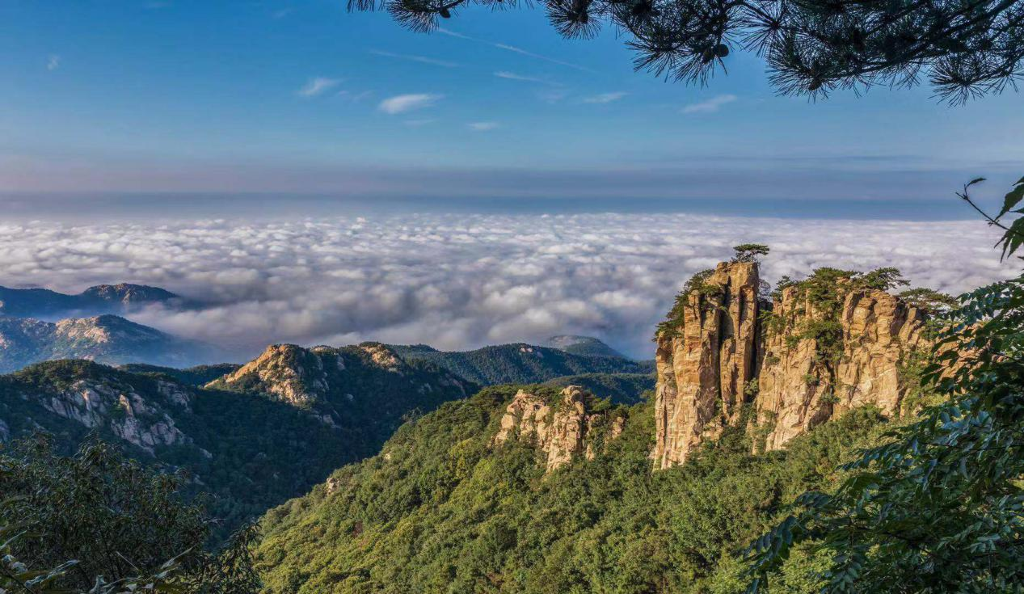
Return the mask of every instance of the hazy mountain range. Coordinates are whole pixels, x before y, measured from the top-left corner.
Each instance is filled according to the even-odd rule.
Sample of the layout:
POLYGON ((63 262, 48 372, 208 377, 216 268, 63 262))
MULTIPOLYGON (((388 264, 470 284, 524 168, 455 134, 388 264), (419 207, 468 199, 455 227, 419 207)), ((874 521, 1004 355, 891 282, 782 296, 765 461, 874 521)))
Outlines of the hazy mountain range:
POLYGON ((173 366, 187 366, 215 361, 223 355, 217 348, 199 342, 182 339, 114 315, 105 314, 87 318, 69 318, 54 322, 0 315, 0 373, 13 371, 33 363, 57 359, 86 359, 109 364, 144 363, 173 366))
POLYGON ((0 314, 11 316, 50 319, 125 313, 151 304, 162 304, 173 307, 182 307, 188 304, 187 300, 162 288, 133 284, 122 283, 114 285, 99 285, 90 287, 78 294, 66 294, 42 288, 29 288, 23 289, 0 287, 0 314))

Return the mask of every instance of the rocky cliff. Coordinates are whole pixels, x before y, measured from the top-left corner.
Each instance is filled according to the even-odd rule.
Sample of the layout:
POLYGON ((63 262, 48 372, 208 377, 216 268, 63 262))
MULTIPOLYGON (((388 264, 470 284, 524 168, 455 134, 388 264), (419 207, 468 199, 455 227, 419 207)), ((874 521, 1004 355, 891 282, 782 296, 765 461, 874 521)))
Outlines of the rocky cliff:
POLYGON ((491 441, 493 446, 499 446, 511 440, 527 441, 537 447, 545 461, 547 471, 550 472, 571 463, 579 455, 592 460, 603 445, 621 435, 625 418, 614 411, 595 412, 594 408, 595 398, 577 386, 570 386, 562 390, 558 397, 553 399, 542 394, 520 390, 506 409, 500 421, 500 428, 491 441))
POLYGON ((757 264, 753 263, 722 263, 713 271, 700 275, 680 295, 668 321, 661 328, 656 339, 657 382, 655 411, 657 439, 653 456, 657 468, 664 468, 684 462, 689 454, 706 439, 717 437, 725 426, 739 422, 741 409, 749 383, 755 376, 758 363, 758 292, 760 281, 757 264))
MULTIPOLYGON (((97 433, 107 432, 151 454, 156 447, 191 444, 193 440, 180 430, 175 419, 176 415, 190 412, 193 394, 185 387, 173 382, 147 379, 138 386, 116 374, 95 373, 93 367, 85 367, 86 371, 67 381, 52 381, 43 385, 30 383, 6 382, 0 389, 5 398, 22 400, 26 403, 36 403, 45 411, 97 433)), ((7 431, 0 431, 0 442, 10 437, 7 431)))
POLYGON ((720 263, 715 270, 699 274, 684 288, 667 320, 657 333, 656 444, 652 454, 657 469, 683 463, 704 441, 718 437, 726 427, 742 424, 745 404, 753 409, 751 428, 757 450, 777 450, 794 437, 854 407, 873 404, 888 415, 898 413, 910 385, 901 368, 924 344, 925 314, 877 286, 884 283, 875 276, 823 268, 804 281, 787 284, 770 303, 758 298, 760 280, 756 262, 720 263))
POLYGON ((831 312, 815 305, 809 293, 797 287, 785 288, 772 314, 784 322, 767 334, 766 356, 759 382, 760 391, 756 400, 757 422, 762 428, 763 442, 754 446, 767 450, 779 449, 791 439, 852 408, 872 403, 887 415, 898 414, 910 384, 902 369, 903 363, 924 345, 924 313, 883 290, 857 288, 848 283, 837 284, 838 311, 831 312))

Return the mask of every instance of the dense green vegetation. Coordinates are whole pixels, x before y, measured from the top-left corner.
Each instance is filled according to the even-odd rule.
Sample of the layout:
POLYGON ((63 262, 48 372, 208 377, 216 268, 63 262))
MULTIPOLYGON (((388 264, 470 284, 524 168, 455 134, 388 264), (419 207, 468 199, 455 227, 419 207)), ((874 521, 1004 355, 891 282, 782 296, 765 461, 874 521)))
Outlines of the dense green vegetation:
POLYGON ((202 386, 212 381, 238 369, 241 365, 229 363, 202 365, 182 369, 137 363, 131 363, 120 366, 119 368, 134 373, 144 373, 165 375, 181 383, 192 386, 202 386))
POLYGON ((653 372, 653 362, 638 362, 620 357, 578 355, 558 349, 524 344, 511 344, 485 347, 474 351, 458 352, 446 352, 437 350, 425 345, 392 346, 407 361, 429 361, 467 380, 481 385, 524 384, 544 382, 558 377, 588 373, 642 373, 653 372))
POLYGON ((601 398, 607 398, 616 403, 625 404, 634 404, 641 401, 645 392, 652 391, 655 387, 655 377, 652 373, 636 374, 610 374, 592 373, 561 377, 544 382, 544 386, 562 388, 572 385, 579 386, 601 398))
MULTIPOLYGON (((41 429, 53 435, 55 449, 68 455, 91 433, 124 447, 127 454, 150 466, 171 471, 183 469, 196 478, 183 489, 189 495, 204 494, 209 511, 221 523, 213 531, 218 538, 272 506, 306 492, 338 467, 374 454, 408 414, 428 411, 455 395, 438 390, 423 396, 407 384, 391 383, 393 374, 352 367, 341 390, 357 395, 332 427, 308 412, 260 394, 192 388, 172 381, 166 374, 135 374, 86 361, 51 361, 0 378, 0 427, 13 437, 28 436, 41 429), (43 407, 45 400, 77 386, 94 386, 114 394, 138 394, 150 409, 148 416, 167 414, 188 440, 174 445, 156 445, 150 453, 128 443, 113 430, 124 414, 119 407, 111 409, 98 425, 92 427, 43 407), (168 396, 168 386, 189 395, 187 408, 168 396)), ((421 381, 437 378, 424 372, 403 379, 421 381)))
POLYGON ((89 441, 70 457, 55 454, 47 440, 33 439, 0 450, 0 588, 0 592, 32 594, 79 592, 106 594, 141 591, 178 592, 184 594, 251 594, 261 587, 248 551, 257 533, 253 528, 242 529, 218 555, 203 551, 211 527, 200 506, 183 502, 177 491, 186 482, 181 475, 152 474, 136 462, 122 458, 114 448, 97 440, 89 441))
MULTIPOLYGON (((858 444, 867 443, 883 424, 876 412, 864 408, 795 441, 787 451, 763 456, 749 456, 750 442, 743 431, 734 431, 686 466, 652 474, 650 456, 654 435, 653 407, 649 402, 630 407, 624 433, 592 461, 580 460, 546 477, 533 446, 515 442, 494 449, 489 445, 501 413, 516 387, 487 388, 469 400, 450 403, 398 431, 377 457, 338 470, 327 485, 268 513, 264 521, 266 535, 257 555, 270 592, 363 593, 506 592, 551 593, 742 592, 746 584, 732 554, 780 515, 783 506, 809 487, 828 488, 838 479, 834 469, 858 444)), ((817 582, 806 571, 819 562, 798 555, 781 571, 787 592, 811 592, 817 582)))

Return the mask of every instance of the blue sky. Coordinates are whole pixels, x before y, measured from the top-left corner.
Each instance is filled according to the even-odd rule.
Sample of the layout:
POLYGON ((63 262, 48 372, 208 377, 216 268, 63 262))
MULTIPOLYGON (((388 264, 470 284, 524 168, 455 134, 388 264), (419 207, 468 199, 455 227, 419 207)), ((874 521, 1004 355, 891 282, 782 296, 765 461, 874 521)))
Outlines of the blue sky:
POLYGON ((1024 161, 1022 97, 1012 92, 955 109, 936 102, 927 86, 911 90, 874 89, 860 98, 848 92, 817 103, 775 96, 759 59, 736 51, 728 60, 729 74, 717 76, 706 89, 668 82, 632 70, 630 53, 611 30, 591 41, 566 41, 553 32, 541 10, 466 10, 445 24, 447 33, 419 34, 400 29, 384 12, 347 14, 343 2, 62 1, 6 0, 0 10, 0 192, 258 192, 494 196, 640 196, 658 198, 928 199, 977 174, 993 177, 992 190, 1005 189, 1024 161))

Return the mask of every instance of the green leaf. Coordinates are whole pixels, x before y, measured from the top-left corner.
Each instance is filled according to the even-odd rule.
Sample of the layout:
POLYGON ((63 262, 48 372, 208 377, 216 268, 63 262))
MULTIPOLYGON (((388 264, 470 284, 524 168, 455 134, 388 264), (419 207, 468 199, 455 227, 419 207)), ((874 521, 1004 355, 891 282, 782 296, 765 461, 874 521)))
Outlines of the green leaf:
POLYGON ((1024 197, 1024 177, 1022 180, 1017 182, 1012 190, 1005 195, 1003 206, 996 218, 998 219, 1007 213, 1021 202, 1024 197))

